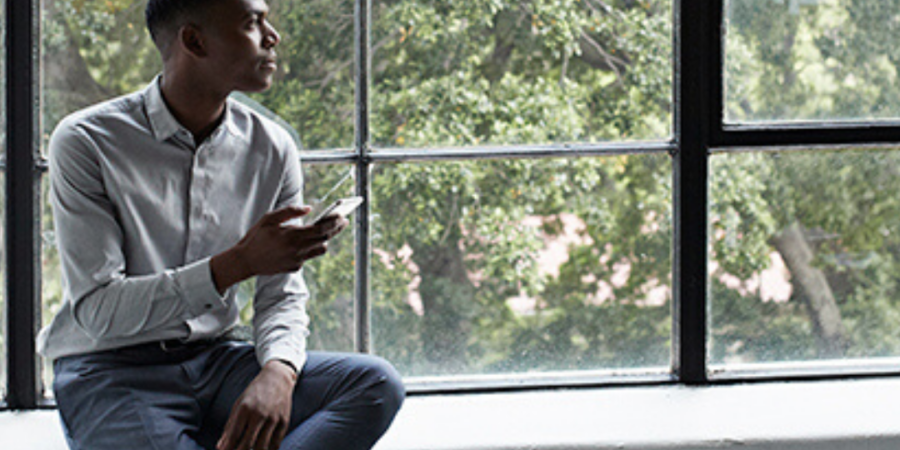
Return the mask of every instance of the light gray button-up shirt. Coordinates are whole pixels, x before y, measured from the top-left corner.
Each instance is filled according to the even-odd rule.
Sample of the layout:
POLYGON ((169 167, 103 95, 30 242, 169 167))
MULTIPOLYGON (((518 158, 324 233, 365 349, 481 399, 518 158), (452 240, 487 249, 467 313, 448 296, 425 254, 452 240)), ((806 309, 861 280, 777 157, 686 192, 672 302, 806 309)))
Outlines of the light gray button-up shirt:
MULTIPOLYGON (((205 141, 195 145, 192 135, 171 115, 161 95, 158 78, 142 91, 106 102, 68 116, 57 127, 49 142, 51 197, 63 278, 63 305, 51 324, 42 330, 37 340, 40 353, 49 358, 100 351, 153 341, 173 339, 195 340, 217 336, 237 324, 236 285, 220 297, 214 285, 209 264, 210 257, 232 247, 265 213, 285 206, 302 204, 302 173, 297 148, 286 130, 239 103, 229 100, 221 124, 205 141)), ((305 307, 309 294, 300 272, 257 277, 253 325, 258 358, 261 365, 273 358, 286 360, 299 370, 304 363, 308 320, 305 307)))

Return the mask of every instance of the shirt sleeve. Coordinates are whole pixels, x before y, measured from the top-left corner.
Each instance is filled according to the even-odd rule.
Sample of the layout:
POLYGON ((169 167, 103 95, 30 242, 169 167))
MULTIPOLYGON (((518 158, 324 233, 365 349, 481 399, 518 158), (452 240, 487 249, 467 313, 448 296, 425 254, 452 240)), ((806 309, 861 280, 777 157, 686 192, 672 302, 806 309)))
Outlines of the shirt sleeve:
MULTIPOLYGON (((274 358, 290 362, 299 373, 306 360, 306 347, 309 319, 306 309, 309 293, 302 270, 276 275, 258 277, 254 305, 253 327, 258 361, 262 365, 274 358)), ((280 193, 275 209, 303 205, 303 180, 299 154, 291 142, 285 161, 285 170, 280 193)))
POLYGON ((66 301, 71 301, 75 323, 94 340, 127 338, 150 332, 187 330, 186 320, 226 306, 225 299, 218 294, 211 276, 208 258, 182 267, 144 276, 126 276, 126 260, 123 248, 123 230, 117 218, 119 213, 104 188, 103 171, 99 162, 99 153, 88 135, 75 124, 67 120, 59 125, 49 141, 50 195, 62 271, 66 301))

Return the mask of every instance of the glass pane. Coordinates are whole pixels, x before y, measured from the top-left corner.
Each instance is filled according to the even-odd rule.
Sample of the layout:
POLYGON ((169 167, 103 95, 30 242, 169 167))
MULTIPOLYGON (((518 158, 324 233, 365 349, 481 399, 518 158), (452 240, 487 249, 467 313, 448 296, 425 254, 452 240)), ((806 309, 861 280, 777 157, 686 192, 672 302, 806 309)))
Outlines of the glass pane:
POLYGON ((671 132, 672 87, 671 0, 628 1, 624 0, 601 1, 595 0, 457 2, 414 0, 374 2, 373 7, 373 79, 371 127, 375 144, 385 147, 465 146, 667 139, 671 132))
MULTIPOLYGON (((304 265, 305 279, 312 294, 307 307, 310 318, 310 332, 308 347, 312 350, 343 351, 354 351, 354 337, 355 247, 353 221, 351 217, 351 225, 340 234, 330 241, 327 254, 304 265)), ((347 165, 304 165, 306 203, 315 206, 321 204, 328 205, 336 199, 354 195, 355 187, 355 167, 347 165)))
MULTIPOLYGON (((61 267, 57 248, 52 211, 49 201, 49 178, 45 176, 42 180, 41 187, 41 269, 41 294, 42 298, 41 321, 41 327, 47 326, 61 307, 63 300, 61 267)), ((51 360, 42 358, 42 365, 41 378, 44 397, 52 397, 53 368, 51 360)))
POLYGON ((373 285, 372 290, 373 344, 375 352, 391 360, 405 376, 543 372, 603 369, 652 368, 667 372, 670 358, 671 210, 671 167, 668 155, 635 155, 598 158, 451 162, 376 166, 373 178, 373 285))
POLYGON ((900 152, 892 150, 848 150, 810 152, 722 154, 711 157, 710 220, 712 245, 710 259, 711 333, 711 363, 728 369, 754 363, 850 359, 900 356, 900 222, 900 202, 895 198, 900 186, 900 152))
MULTIPOLYGON (((287 126, 306 149, 348 148, 352 146, 354 120, 353 1, 327 1, 283 0, 270 2, 270 19, 280 33, 282 40, 278 47, 279 65, 272 88, 265 93, 234 96, 287 126)), ((161 60, 145 28, 144 11, 146 0, 42 0, 42 119, 45 139, 66 114, 109 98, 141 89, 162 70, 161 60)))
POLYGON ((355 100, 354 2, 350 0, 277 0, 268 2, 270 7, 270 21, 280 34, 281 42, 276 49, 280 61, 272 89, 251 96, 282 117, 296 132, 305 149, 351 148, 354 142, 355 100))
POLYGON ((725 116, 728 122, 867 119, 900 118, 900 60, 897 56, 897 24, 900 19, 900 3, 896 0, 727 0, 727 9, 725 77, 726 81, 725 116))
POLYGON ((144 9, 146 1, 115 0, 41 0, 41 96, 43 137, 46 139, 61 119, 71 112, 113 97, 141 89, 161 71, 161 60, 145 28, 144 9))

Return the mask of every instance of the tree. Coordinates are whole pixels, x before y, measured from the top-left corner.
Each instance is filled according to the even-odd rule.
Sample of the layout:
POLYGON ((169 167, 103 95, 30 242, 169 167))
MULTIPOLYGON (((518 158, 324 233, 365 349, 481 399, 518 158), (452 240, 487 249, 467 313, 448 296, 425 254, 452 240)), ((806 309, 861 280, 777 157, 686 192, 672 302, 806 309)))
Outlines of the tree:
MULTIPOLYGON (((790 270, 794 292, 791 299, 804 306, 799 309, 787 304, 781 310, 807 314, 809 320, 793 322, 808 329, 815 342, 799 352, 796 346, 785 346, 785 351, 753 350, 769 355, 762 359, 792 359, 895 354, 899 349, 887 350, 884 344, 893 341, 893 303, 889 279, 895 274, 891 219, 898 211, 888 193, 893 187, 896 163, 892 151, 848 151, 840 152, 735 156, 723 157, 723 178, 748 170, 754 175, 740 179, 751 191, 727 201, 739 200, 732 207, 732 235, 740 235, 746 244, 735 248, 757 258, 741 267, 726 268, 726 272, 744 276, 765 266, 765 252, 777 251, 790 270), (877 286, 882 298, 870 298, 868 286, 877 286), (858 328, 862 314, 869 329, 858 328), (872 313, 886 320, 871 321, 872 313), (872 335, 882 336, 874 347, 872 335)), ((873 118, 896 115, 896 66, 891 63, 891 51, 881 43, 894 40, 884 17, 897 17, 896 3, 890 0, 838 1, 800 7, 798 2, 757 2, 740 0, 729 3, 728 115, 733 121, 765 120, 873 118)))
MULTIPOLYGON (((375 350, 395 362, 406 375, 656 366, 668 365, 671 322, 671 162, 665 154, 572 158, 415 162, 377 165, 373 171, 373 330, 375 350), (539 262, 553 246, 563 246, 566 257, 552 264, 539 262)), ((371 123, 374 145, 381 148, 509 145, 667 139, 671 133, 671 3, 663 0, 478 0, 474 1, 392 0, 373 4, 371 123)), ((899 243, 893 225, 898 206, 886 193, 895 192, 896 158, 890 150, 817 153, 716 155, 711 163, 711 257, 717 268, 711 275, 713 361, 762 361, 897 354, 895 289, 899 243), (768 302, 749 286, 769 264, 774 253, 786 260, 794 288, 788 301, 768 302)), ((729 1, 726 117, 733 121, 895 116, 898 97, 893 33, 878 24, 886 14, 897 15, 896 0, 843 0, 815 5, 790 1, 729 1)), ((354 144, 353 6, 351 1, 286 0, 272 3, 272 20, 281 33, 280 65, 273 89, 250 97, 286 119, 307 149, 347 149, 354 144)), ((46 66, 44 118, 48 129, 64 114, 92 101, 138 89, 160 69, 140 18, 142 1, 53 0, 44 22, 46 66)), ((345 235, 329 256, 305 267, 312 291, 313 347, 350 350, 352 340, 353 244, 345 235)), ((307 198, 319 199, 348 174, 347 166, 306 166, 307 198)), ((58 291, 45 289, 45 297, 58 301, 58 291)), ((48 271, 56 264, 50 251, 48 271)))

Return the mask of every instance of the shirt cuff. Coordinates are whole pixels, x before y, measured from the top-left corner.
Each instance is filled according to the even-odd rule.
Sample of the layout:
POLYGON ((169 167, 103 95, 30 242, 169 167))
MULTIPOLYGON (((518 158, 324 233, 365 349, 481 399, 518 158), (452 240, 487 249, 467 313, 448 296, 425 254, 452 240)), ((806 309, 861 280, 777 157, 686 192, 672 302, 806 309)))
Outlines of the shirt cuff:
POLYGON ((192 317, 197 317, 218 310, 227 308, 225 297, 219 294, 212 278, 210 263, 211 258, 205 258, 176 270, 174 278, 178 293, 186 305, 192 317))
POLYGON ((296 370, 298 375, 300 374, 306 361, 307 355, 304 350, 293 349, 291 345, 283 343, 277 343, 263 348, 257 346, 257 355, 260 365, 263 366, 268 362, 272 360, 281 360, 286 362, 293 366, 296 370))

